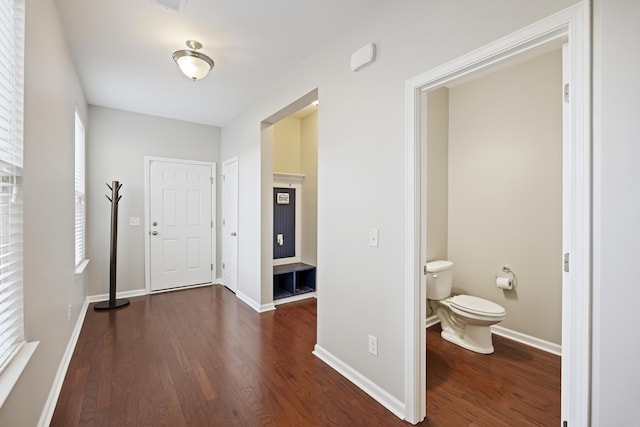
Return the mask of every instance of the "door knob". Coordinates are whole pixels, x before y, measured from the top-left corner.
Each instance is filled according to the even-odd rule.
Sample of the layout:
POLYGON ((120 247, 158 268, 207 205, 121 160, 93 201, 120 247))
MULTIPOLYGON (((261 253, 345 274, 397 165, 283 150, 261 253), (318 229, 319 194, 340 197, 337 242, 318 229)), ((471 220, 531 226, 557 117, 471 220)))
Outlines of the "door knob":
POLYGON ((153 226, 157 226, 157 222, 155 220, 152 224, 153 226))
POLYGON ((152 233, 152 235, 156 235, 159 233, 156 231, 152 231, 151 235, 152 233))
POLYGON ((232 232, 231 235, 232 236, 237 236, 237 233, 236 232, 232 232))

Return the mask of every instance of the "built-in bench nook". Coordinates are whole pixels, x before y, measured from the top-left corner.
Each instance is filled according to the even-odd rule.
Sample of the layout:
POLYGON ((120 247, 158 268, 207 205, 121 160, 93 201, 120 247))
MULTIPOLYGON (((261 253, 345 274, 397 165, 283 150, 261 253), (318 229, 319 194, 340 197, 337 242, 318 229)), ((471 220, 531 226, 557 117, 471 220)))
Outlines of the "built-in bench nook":
POLYGON ((273 266, 273 297, 274 301, 278 299, 286 298, 316 291, 316 267, 312 265, 299 262, 273 266))

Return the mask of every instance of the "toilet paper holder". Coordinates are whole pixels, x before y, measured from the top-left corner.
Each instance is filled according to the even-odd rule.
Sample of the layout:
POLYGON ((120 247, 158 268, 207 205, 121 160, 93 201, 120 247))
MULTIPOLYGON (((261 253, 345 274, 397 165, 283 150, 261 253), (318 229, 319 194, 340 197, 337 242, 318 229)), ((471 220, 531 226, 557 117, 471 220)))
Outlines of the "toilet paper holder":
POLYGON ((506 290, 510 290, 515 288, 517 283, 516 276, 511 268, 508 264, 502 265, 502 272, 506 273, 510 275, 509 277, 505 277, 496 275, 496 287, 506 290))

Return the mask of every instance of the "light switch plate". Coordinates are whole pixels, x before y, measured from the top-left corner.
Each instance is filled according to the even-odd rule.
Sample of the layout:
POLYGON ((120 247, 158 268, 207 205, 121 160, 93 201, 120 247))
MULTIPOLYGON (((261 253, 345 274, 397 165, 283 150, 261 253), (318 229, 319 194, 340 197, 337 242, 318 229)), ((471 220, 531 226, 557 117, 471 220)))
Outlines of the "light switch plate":
POLYGON ((132 226, 136 226, 140 225, 140 217, 130 217, 129 225, 130 224, 132 226))
POLYGON ((379 229, 375 228, 371 228, 373 229, 369 229, 369 246, 372 247, 378 247, 379 245, 379 229))
POLYGON ((370 335, 369 334, 368 347, 369 353, 370 353, 375 356, 378 356, 378 341, 377 337, 370 335))

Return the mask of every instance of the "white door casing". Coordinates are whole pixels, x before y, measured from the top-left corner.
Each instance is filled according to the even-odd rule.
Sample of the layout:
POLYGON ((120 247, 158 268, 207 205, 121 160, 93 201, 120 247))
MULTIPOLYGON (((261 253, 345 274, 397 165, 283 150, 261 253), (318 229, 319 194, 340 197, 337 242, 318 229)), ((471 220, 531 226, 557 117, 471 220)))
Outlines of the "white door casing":
POLYGON ((223 207, 222 230, 223 239, 222 244, 223 247, 222 252, 223 273, 222 274, 223 284, 233 292, 237 292, 237 279, 238 235, 238 158, 234 157, 223 162, 222 171, 222 185, 223 207))
POLYGON ((151 158, 145 158, 146 182, 146 234, 147 292, 160 291, 175 288, 211 283, 214 272, 214 220, 214 181, 213 176, 215 164, 204 162, 151 158))
POLYGON ((570 256, 570 266, 563 273, 562 358, 562 418, 570 425, 589 425, 591 300, 590 246, 591 242, 590 180, 591 176, 590 125, 590 57, 589 2, 583 1, 468 54, 407 81, 406 86, 407 135, 406 154, 406 273, 405 396, 405 419, 415 424, 425 418, 426 340, 424 330, 424 320, 426 315, 425 288, 422 273, 423 260, 420 234, 423 194, 420 160, 421 156, 425 92, 472 74, 541 46, 566 42, 563 59, 564 82, 570 85, 570 102, 565 107, 563 120, 566 126, 563 141, 563 252, 570 256))

